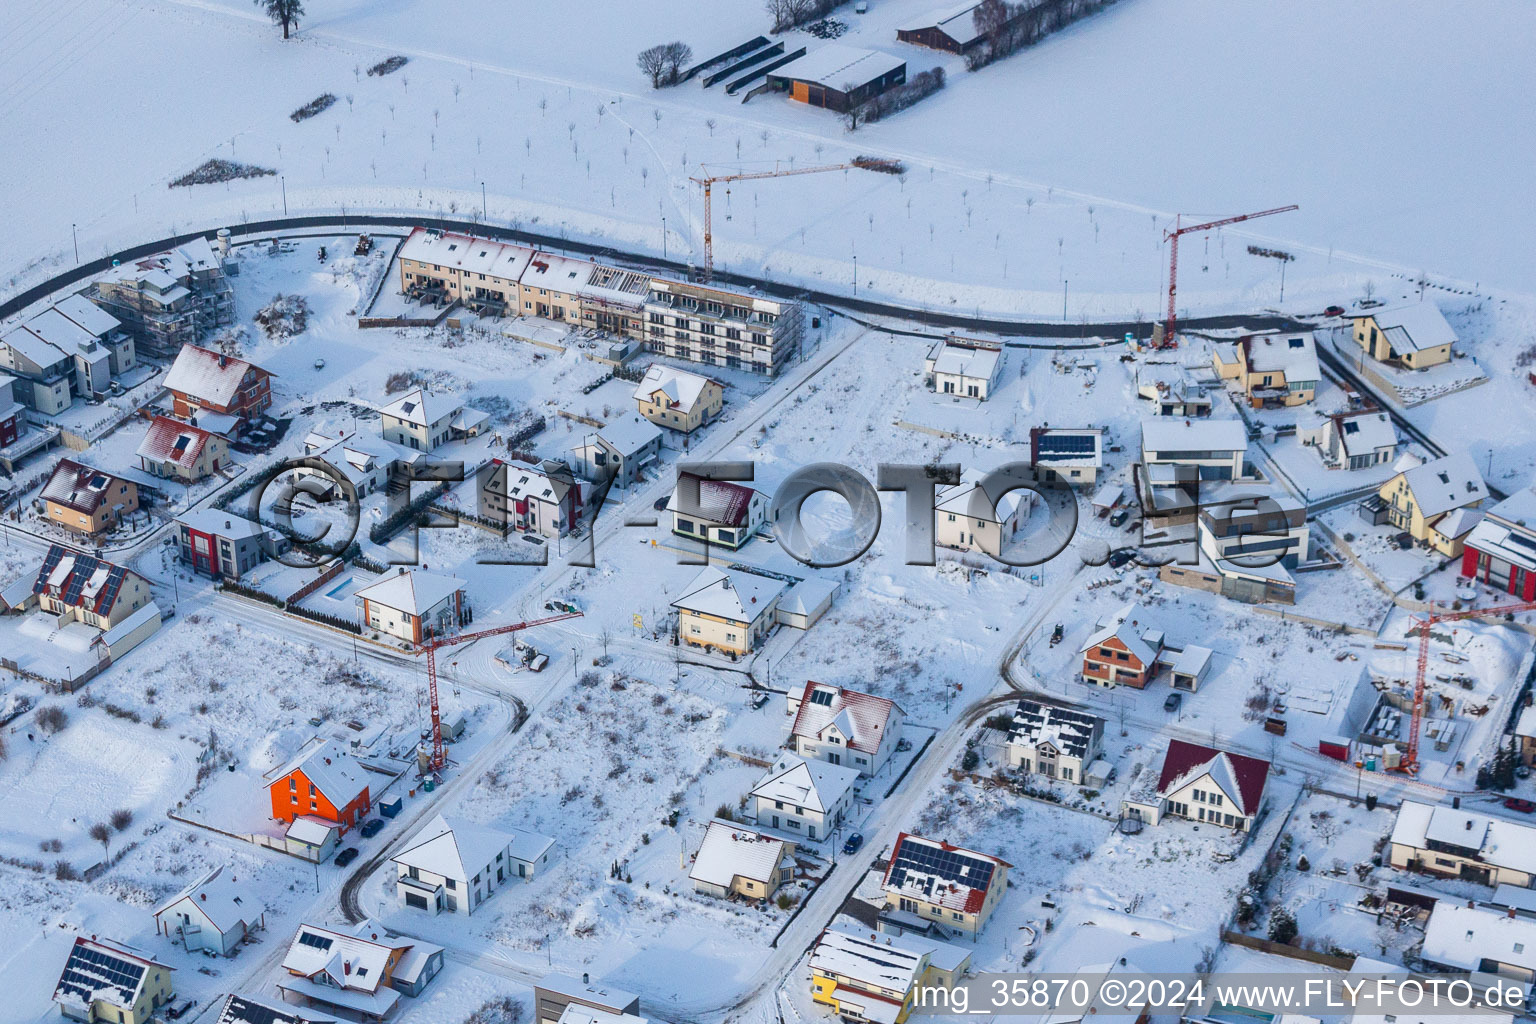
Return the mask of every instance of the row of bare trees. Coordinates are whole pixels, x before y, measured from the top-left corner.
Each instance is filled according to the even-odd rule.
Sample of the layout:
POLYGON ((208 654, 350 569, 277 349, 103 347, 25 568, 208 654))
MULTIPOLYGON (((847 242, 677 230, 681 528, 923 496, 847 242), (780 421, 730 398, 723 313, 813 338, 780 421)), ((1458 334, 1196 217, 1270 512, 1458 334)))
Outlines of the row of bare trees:
POLYGON ((640 52, 637 58, 637 67, 650 78, 653 88, 660 88, 666 85, 674 85, 679 82, 683 71, 692 61, 692 50, 687 44, 677 41, 650 47, 640 52))
POLYGON ((765 0, 765 8, 772 21, 772 32, 779 33, 823 17, 846 0, 765 0))
POLYGON ((985 38, 985 43, 971 51, 966 58, 968 69, 974 71, 1027 47, 1069 24, 1106 6, 1115 0, 1039 0, 1011 3, 1006 0, 983 0, 973 11, 974 25, 985 38))
POLYGON ((861 122, 874 122, 905 109, 944 87, 946 81, 943 67, 935 67, 930 70, 917 73, 901 85, 888 90, 849 110, 844 116, 849 131, 856 130, 861 122))

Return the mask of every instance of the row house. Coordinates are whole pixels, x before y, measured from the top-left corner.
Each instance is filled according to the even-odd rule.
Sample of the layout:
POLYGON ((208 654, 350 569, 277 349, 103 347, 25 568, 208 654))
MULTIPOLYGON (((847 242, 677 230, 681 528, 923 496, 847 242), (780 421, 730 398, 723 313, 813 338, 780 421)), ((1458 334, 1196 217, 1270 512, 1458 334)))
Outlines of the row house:
POLYGON ((180 557, 193 571, 216 580, 238 581, 257 566, 286 552, 290 547, 289 538, 256 522, 213 508, 202 508, 183 513, 174 520, 180 557))
POLYGON ((214 414, 231 418, 234 426, 238 427, 265 413, 272 406, 271 373, 240 358, 189 344, 178 352, 163 384, 172 394, 174 416, 184 420, 214 414))
POLYGON ((1403 800, 1390 839, 1389 863, 1395 868, 1414 871, 1491 886, 1532 887, 1536 879, 1536 828, 1504 817, 1460 809, 1458 801, 1448 806, 1403 800))
POLYGON ((16 392, 22 403, 44 415, 55 415, 70 407, 76 399, 89 400, 102 397, 111 391, 114 381, 137 365, 134 342, 117 320, 80 295, 73 295, 0 334, 0 366, 17 378, 16 392))
POLYGON ((1310 332, 1300 333, 1269 333, 1246 336, 1233 343, 1221 343, 1214 347, 1213 362, 1218 378, 1233 382, 1252 408, 1287 407, 1310 403, 1314 399, 1321 375, 1314 337, 1310 332))
POLYGON ((234 323, 235 312, 234 295, 222 261, 206 238, 196 238, 169 250, 113 266, 84 295, 118 320, 143 352, 159 358, 170 358, 184 345, 195 344, 214 329, 234 323))
POLYGON ((1355 343, 1368 355, 1379 362, 1394 364, 1410 370, 1420 370, 1449 362, 1457 339, 1455 333, 1439 309, 1432 301, 1421 300, 1415 303, 1357 313, 1352 318, 1352 336, 1355 343))
POLYGON ((896 839, 882 883, 886 906, 881 923, 889 923, 896 932, 921 931, 938 924, 944 932, 961 932, 977 938, 1005 892, 1010 864, 994 856, 969 850, 945 842, 903 833, 896 839))
POLYGON ((678 471, 676 488, 668 500, 667 509, 672 518, 672 532, 677 535, 735 551, 757 534, 766 522, 769 500, 761 491, 735 482, 710 480, 688 471, 678 471))
POLYGON ((515 878, 528 882, 546 865, 555 840, 524 830, 504 830, 446 818, 439 812, 391 859, 396 866, 396 894, 402 906, 436 913, 447 912, 469 916, 498 889, 515 878))
POLYGON ((704 426, 718 416, 723 406, 723 385, 711 378, 659 364, 652 364, 634 391, 638 414, 660 427, 686 434, 704 426))
POLYGON ((381 408, 381 437, 386 441, 416 450, 429 453, 450 441, 467 439, 478 435, 489 420, 489 414, 467 407, 461 402, 437 396, 425 389, 415 388, 381 408))
POLYGON ((142 469, 154 476, 189 484, 220 471, 230 463, 228 440, 224 436, 163 415, 156 415, 151 419, 149 428, 136 451, 142 469))
POLYGON ((1225 827, 1244 832, 1250 831, 1264 808, 1266 784, 1270 766, 1268 761, 1179 740, 1171 740, 1161 770, 1151 791, 1144 785, 1122 800, 1121 811, 1123 817, 1133 817, 1154 826, 1168 816, 1225 827))
POLYGON ((359 606, 359 620, 362 625, 414 645, 429 637, 453 632, 470 621, 472 614, 467 600, 465 580, 420 569, 408 570, 402 566, 392 575, 387 575, 356 592, 355 598, 359 606))
POLYGON ((1026 773, 1034 773, 1080 786, 1086 783, 1090 775, 1107 774, 1108 767, 1092 768, 1102 753, 1105 720, 1092 714, 1024 698, 1016 707, 1006 742, 1007 761, 1010 766, 1026 773))
POLYGON ((716 286, 652 278, 644 305, 646 345, 651 351, 702 364, 749 370, 769 376, 776 375, 803 343, 804 313, 799 303, 716 286))
POLYGON ((787 701, 788 712, 793 718, 790 731, 790 746, 797 755, 855 769, 862 777, 874 776, 885 768, 899 745, 905 717, 902 707, 887 698, 831 684, 808 680, 802 690, 790 690, 787 701))
POLYGON ((796 844, 788 838, 770 835, 732 821, 716 818, 710 821, 688 872, 696 892, 722 899, 739 898, 760 901, 770 900, 782 885, 794 878, 796 844))
POLYGON ((136 483, 68 459, 61 459, 38 495, 45 518, 90 541, 98 541, 140 507, 138 488, 136 483))
POLYGON ((1466 540, 1462 558, 1461 575, 1514 595, 1522 601, 1536 600, 1536 491, 1528 487, 1518 491, 1489 509, 1472 528, 1466 540))

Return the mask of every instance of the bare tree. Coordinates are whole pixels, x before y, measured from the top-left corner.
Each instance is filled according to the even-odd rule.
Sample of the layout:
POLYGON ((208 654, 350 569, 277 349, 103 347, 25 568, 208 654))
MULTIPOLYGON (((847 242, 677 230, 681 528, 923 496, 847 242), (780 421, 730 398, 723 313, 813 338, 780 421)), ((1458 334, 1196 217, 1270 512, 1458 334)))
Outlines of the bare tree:
POLYGON ((125 808, 116 810, 110 815, 110 822, 113 828, 120 832, 126 830, 133 821, 133 815, 132 811, 125 808))
POLYGON ((104 849, 104 853, 109 851, 109 846, 111 835, 109 827, 104 823, 99 822, 92 825, 88 833, 91 838, 101 843, 104 849))
POLYGON ((666 45, 656 45, 641 51, 637 57, 637 67, 650 78, 653 88, 659 89, 662 84, 662 79, 668 68, 668 49, 666 45))
POLYGON ((693 54, 691 48, 686 44, 679 41, 675 41, 664 45, 664 49, 666 64, 666 73, 668 84, 676 84, 680 79, 682 72, 692 60, 693 54))
POLYGON ((284 40, 290 38, 290 28, 297 26, 299 20, 305 13, 301 0, 254 0, 255 4, 265 12, 273 23, 282 26, 284 40))

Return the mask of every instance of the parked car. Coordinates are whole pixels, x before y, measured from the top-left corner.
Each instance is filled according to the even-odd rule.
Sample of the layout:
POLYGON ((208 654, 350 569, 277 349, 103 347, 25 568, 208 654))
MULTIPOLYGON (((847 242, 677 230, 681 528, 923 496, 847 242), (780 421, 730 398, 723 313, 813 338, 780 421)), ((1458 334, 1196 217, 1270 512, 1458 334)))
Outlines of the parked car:
POLYGON ((378 834, 385 827, 385 822, 382 818, 377 818, 366 821, 360 829, 360 833, 363 838, 371 838, 378 834))
POLYGON ((1503 806, 1508 809, 1528 814, 1536 811, 1536 803, 1530 800, 1511 797, 1513 798, 1506 798, 1503 802, 1503 806))
POLYGON ((1344 316, 1346 311, 1343 307, 1336 305, 1329 305, 1324 311, 1324 316, 1329 317, 1340 317, 1344 316))
POLYGON ((1180 708, 1182 701, 1182 694, 1177 692, 1169 694, 1165 700, 1163 706, 1165 711, 1170 713, 1175 712, 1180 708))
POLYGON ((653 504, 653 508, 658 511, 666 509, 670 501, 670 495, 659 498, 653 504))
POLYGON ((1523 764, 1515 766, 1514 773, 1517 779, 1525 780, 1531 777, 1532 773, 1532 769, 1526 765, 1523 764))
POLYGON ((533 544, 542 546, 545 542, 542 538, 534 535, 524 533, 521 538, 526 542, 533 544))
POLYGON ((197 1003, 197 999, 190 999, 177 1006, 168 1006, 165 1011, 165 1017, 171 1020, 175 1020, 187 1014, 197 1003))
POLYGON ((1121 548, 1111 552, 1108 558, 1108 563, 1111 568, 1117 569, 1129 563, 1134 557, 1134 553, 1131 549, 1125 548, 1121 548))
POLYGON ((359 850, 355 847, 348 847, 339 852, 334 859, 334 863, 339 867, 345 867, 355 860, 359 855, 359 850))
POLYGON ((1110 518, 1110 526, 1117 528, 1124 524, 1129 517, 1130 513, 1128 509, 1118 509, 1110 518))
POLYGON ((845 855, 851 855, 857 852, 864 842, 864 838, 861 833, 854 833, 848 837, 843 845, 842 852, 845 855))

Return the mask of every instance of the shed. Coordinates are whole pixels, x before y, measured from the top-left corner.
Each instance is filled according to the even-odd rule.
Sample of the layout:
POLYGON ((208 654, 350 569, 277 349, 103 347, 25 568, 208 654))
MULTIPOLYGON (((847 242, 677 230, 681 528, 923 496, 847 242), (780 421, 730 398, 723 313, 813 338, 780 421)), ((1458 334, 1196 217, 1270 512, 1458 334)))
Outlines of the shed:
POLYGON ((897 29, 897 37, 899 41, 959 54, 968 52, 985 41, 985 33, 978 27, 975 15, 977 8, 981 6, 979 0, 964 0, 959 5, 931 12, 897 29))
POLYGON ((397 794, 394 797, 380 800, 378 806, 379 814, 387 818, 395 818, 400 814, 403 808, 403 798, 397 794))
POLYGON ((156 603, 151 601, 114 626, 103 633, 102 641, 111 660, 115 661, 125 655, 158 630, 162 621, 162 614, 156 603))
POLYGON ((1091 506, 1096 513, 1105 512, 1119 504, 1124 494, 1124 485, 1119 482, 1107 482, 1096 491, 1091 500, 1091 506))
POLYGON ((877 51, 833 43, 783 66, 767 75, 767 84, 775 90, 789 93, 791 99, 841 112, 845 112, 906 81, 906 61, 877 51))
POLYGON ((820 577, 810 577, 794 584, 781 600, 776 611, 777 619, 781 624, 801 629, 809 629, 829 610, 841 586, 835 581, 820 577))
POLYGON ((322 863, 331 857, 339 844, 340 829, 336 824, 312 815, 303 815, 293 819, 284 837, 287 852, 302 859, 322 863))
POLYGON ((1175 689, 1195 692, 1204 681, 1209 671, 1213 653, 1211 649, 1196 645, 1187 645, 1171 665, 1171 684, 1175 689))

